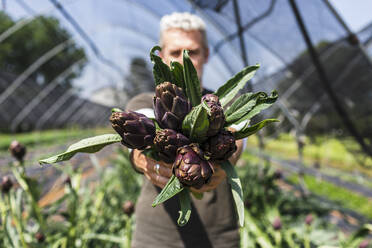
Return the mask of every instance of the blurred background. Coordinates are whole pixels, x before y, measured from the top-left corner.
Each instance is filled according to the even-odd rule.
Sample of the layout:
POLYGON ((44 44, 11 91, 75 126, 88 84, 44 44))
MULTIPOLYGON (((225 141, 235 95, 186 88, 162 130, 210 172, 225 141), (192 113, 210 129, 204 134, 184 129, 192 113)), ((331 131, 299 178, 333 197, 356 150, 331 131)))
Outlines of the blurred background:
MULTIPOLYGON (((0 174, 8 175, 13 161, 7 150, 11 141, 17 139, 27 146, 28 173, 42 182, 42 196, 52 197, 43 203, 55 200, 56 191, 49 192, 64 172, 51 168, 38 168, 37 160, 60 151, 76 140, 98 134, 111 132, 108 119, 112 107, 124 108, 130 98, 142 92, 153 91, 152 65, 149 56, 150 49, 158 43, 160 17, 168 13, 188 11, 199 16, 207 23, 207 33, 211 55, 204 74, 203 85, 214 91, 245 66, 261 63, 261 67, 256 75, 247 85, 244 91, 278 91, 279 98, 275 105, 253 121, 258 121, 266 117, 278 118, 281 122, 248 139, 246 150, 240 165, 255 164, 257 173, 264 177, 270 169, 280 175, 280 189, 299 191, 301 196, 314 196, 317 200, 316 207, 325 204, 332 210, 326 217, 346 231, 353 230, 372 220, 372 2, 367 0, 321 0, 305 1, 265 0, 257 1, 235 0, 161 0, 157 1, 135 0, 0 0, 0 174)), ((113 146, 95 155, 79 157, 73 166, 93 169, 96 163, 106 164, 109 159, 116 159, 113 146), (86 159, 88 163, 77 162, 86 159)), ((268 183, 264 180, 256 183, 268 183)))

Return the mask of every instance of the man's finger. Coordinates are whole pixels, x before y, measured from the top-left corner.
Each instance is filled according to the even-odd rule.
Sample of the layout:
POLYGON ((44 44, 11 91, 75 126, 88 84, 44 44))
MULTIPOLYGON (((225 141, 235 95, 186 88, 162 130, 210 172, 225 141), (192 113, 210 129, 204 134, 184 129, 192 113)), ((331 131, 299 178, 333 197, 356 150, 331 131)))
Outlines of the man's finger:
POLYGON ((161 176, 162 175, 158 175, 154 173, 150 173, 148 174, 151 179, 152 183, 158 186, 159 187, 163 188, 167 183, 169 179, 169 178, 161 176))
POLYGON ((170 169, 174 166, 173 165, 172 163, 166 163, 162 161, 157 161, 149 157, 144 156, 149 163, 153 163, 157 164, 155 163, 162 165, 167 168, 171 168, 170 169))
POLYGON ((161 175, 161 176, 169 178, 172 174, 172 170, 159 163, 155 164, 149 163, 147 166, 147 171, 157 174, 161 175), (157 172, 156 167, 158 164, 158 170, 157 172))
POLYGON ((169 163, 166 163, 161 161, 160 164, 167 168, 172 169, 173 168, 173 164, 169 163))

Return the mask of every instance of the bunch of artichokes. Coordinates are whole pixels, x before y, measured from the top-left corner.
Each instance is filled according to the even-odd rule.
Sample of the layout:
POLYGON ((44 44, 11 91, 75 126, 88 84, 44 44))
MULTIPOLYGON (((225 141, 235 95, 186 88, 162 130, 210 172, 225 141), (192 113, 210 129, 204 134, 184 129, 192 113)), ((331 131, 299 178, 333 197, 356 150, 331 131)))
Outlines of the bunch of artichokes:
MULTIPOLYGON (((118 134, 106 134, 82 140, 68 147, 66 151, 51 157, 39 161, 40 164, 49 164, 69 160, 77 153, 82 152, 90 153, 98 151, 108 145, 118 142, 129 148, 141 150, 146 155, 156 160, 171 164, 173 168, 173 174, 167 184, 155 199, 151 206, 155 206, 178 194, 181 206, 180 216, 177 221, 179 225, 185 225, 190 217, 191 205, 187 187, 200 188, 209 182, 215 170, 214 165, 219 164, 226 173, 228 181, 231 185, 232 195, 236 205, 240 225, 244 224, 243 194, 240 182, 235 170, 228 160, 237 150, 236 141, 252 135, 277 119, 267 119, 255 124, 250 124, 250 120, 261 111, 272 105, 278 97, 275 90, 270 96, 263 92, 254 93, 248 92, 236 98, 237 94, 254 75, 260 65, 246 67, 235 75, 213 93, 202 96, 198 76, 187 51, 183 51, 183 64, 172 61, 168 67, 155 52, 162 49, 156 45, 150 52, 150 58, 154 65, 153 70, 156 88, 153 100, 154 114, 155 118, 149 118, 141 113, 114 108, 110 120, 114 129, 118 134), (232 131, 231 126, 245 124, 236 130, 232 131)), ((10 148, 14 157, 21 162, 26 152, 24 148, 15 142, 10 148)), ((2 183, 2 190, 7 192, 11 187, 11 182, 6 177, 2 183)))
POLYGON ((131 111, 125 112, 116 112, 112 113, 110 120, 114 129, 122 138, 122 144, 130 148, 135 149, 143 150, 147 148, 153 148, 156 152, 159 159, 167 163, 173 163, 173 172, 183 185, 199 188, 209 181, 214 171, 213 164, 209 161, 218 161, 227 160, 236 150, 235 139, 231 132, 224 129, 225 118, 223 109, 217 96, 212 94, 203 95, 202 99, 210 109, 210 115, 208 116, 209 126, 207 133, 207 139, 202 143, 192 142, 182 131, 182 122, 192 109, 190 101, 186 96, 182 88, 169 82, 164 82, 156 86, 155 95, 153 101, 155 120, 152 120, 142 114, 131 111), (155 127, 155 121, 158 125, 158 131, 155 127))

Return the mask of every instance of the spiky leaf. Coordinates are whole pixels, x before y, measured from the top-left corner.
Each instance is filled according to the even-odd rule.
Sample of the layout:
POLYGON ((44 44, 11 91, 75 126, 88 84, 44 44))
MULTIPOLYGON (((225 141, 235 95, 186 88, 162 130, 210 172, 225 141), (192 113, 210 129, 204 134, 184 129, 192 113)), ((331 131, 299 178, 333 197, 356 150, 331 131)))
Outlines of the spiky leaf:
POLYGON ((271 123, 275 122, 279 122, 279 120, 275 119, 268 119, 264 120, 251 126, 250 127, 248 122, 242 129, 238 131, 233 133, 235 139, 242 139, 254 134, 264 127, 271 123))
POLYGON ((191 141, 196 142, 201 142, 205 140, 206 139, 209 126, 209 123, 207 111, 201 104, 192 109, 188 115, 187 114, 185 118, 183 121, 182 126, 182 130, 183 132, 191 141))
POLYGON ((236 100, 234 102, 225 112, 226 119, 225 126, 229 126, 233 124, 237 124, 245 120, 249 120, 253 117, 258 114, 263 110, 271 106, 277 100, 278 96, 277 92, 273 91, 269 96, 263 92, 259 92, 254 94, 250 93, 243 94, 236 100))
POLYGON ((164 82, 171 82, 172 80, 172 74, 170 69, 168 65, 163 62, 161 58, 157 55, 154 53, 157 51, 161 51, 161 47, 157 46, 155 46, 151 49, 150 54, 150 58, 153 64, 154 64, 153 69, 153 73, 154 77, 155 85, 158 85, 164 82))
POLYGON ((179 217, 177 221, 178 225, 180 226, 184 226, 189 221, 191 214, 191 201, 189 191, 186 187, 185 189, 178 194, 181 208, 179 212, 179 217))
POLYGON ((46 159, 40 160, 39 162, 41 165, 46 164, 50 164, 68 160, 73 157, 77 153, 94 153, 100 151, 104 147, 111 144, 119 142, 122 140, 121 136, 117 134, 106 134, 84 139, 69 146, 67 150, 63 153, 56 155, 46 159))
POLYGON ((193 107, 198 105, 201 101, 201 95, 200 84, 197 73, 189 56, 187 50, 184 50, 183 55, 184 75, 184 80, 186 88, 186 94, 190 101, 193 107))
POLYGON ((244 226, 244 210, 243 193, 241 183, 239 178, 235 169, 232 165, 228 160, 227 160, 220 163, 222 168, 226 173, 228 181, 228 182, 231 186, 232 193, 236 208, 238 216, 240 226, 244 226))
POLYGON ((186 89, 183 72, 183 66, 179 63, 175 61, 172 61, 170 65, 170 68, 172 75, 173 80, 171 81, 172 83, 177 85, 178 87, 182 88, 185 93, 186 89))
POLYGON ((218 96, 221 103, 223 107, 233 99, 236 95, 254 75, 257 70, 260 66, 258 63, 257 65, 253 66, 245 67, 243 70, 239 72, 229 80, 217 90, 214 94, 218 96))
POLYGON ((153 202, 151 207, 155 207, 160 204, 171 198, 182 191, 184 189, 183 187, 177 178, 173 174, 170 179, 168 181, 166 185, 162 190, 157 196, 153 202))

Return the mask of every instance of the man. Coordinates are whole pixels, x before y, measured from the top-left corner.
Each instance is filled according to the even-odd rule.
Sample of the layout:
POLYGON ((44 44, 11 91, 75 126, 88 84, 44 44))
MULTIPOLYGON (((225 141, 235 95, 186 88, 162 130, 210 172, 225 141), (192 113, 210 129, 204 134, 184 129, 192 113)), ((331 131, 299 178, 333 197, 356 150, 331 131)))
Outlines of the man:
MULTIPOLYGON (((191 188, 194 192, 205 192, 201 200, 192 197, 192 211, 189 223, 180 228, 177 224, 179 205, 177 196, 154 208, 151 207, 152 201, 165 185, 172 174, 172 164, 167 164, 163 162, 153 160, 143 155, 137 150, 133 150, 131 154, 131 160, 135 170, 145 175, 148 180, 145 180, 136 208, 136 229, 133 237, 132 248, 139 248, 149 247, 153 248, 178 247, 239 247, 239 231, 230 187, 227 182, 225 173, 218 164, 214 164, 215 171, 209 183, 198 190, 191 188)), ((168 66, 172 60, 182 63, 183 50, 188 50, 190 57, 197 72, 200 82, 202 82, 203 66, 207 63, 209 54, 204 23, 199 17, 186 13, 174 13, 161 19, 160 45, 162 49, 159 55, 168 66)), ((132 110, 143 113, 149 116, 153 115, 152 106, 153 93, 143 93, 133 98, 127 105, 127 110, 132 110)), ((238 148, 236 153, 229 159, 235 164, 242 150, 242 143, 239 139, 237 143, 238 148)), ((208 93, 204 89, 203 94, 208 93)))

